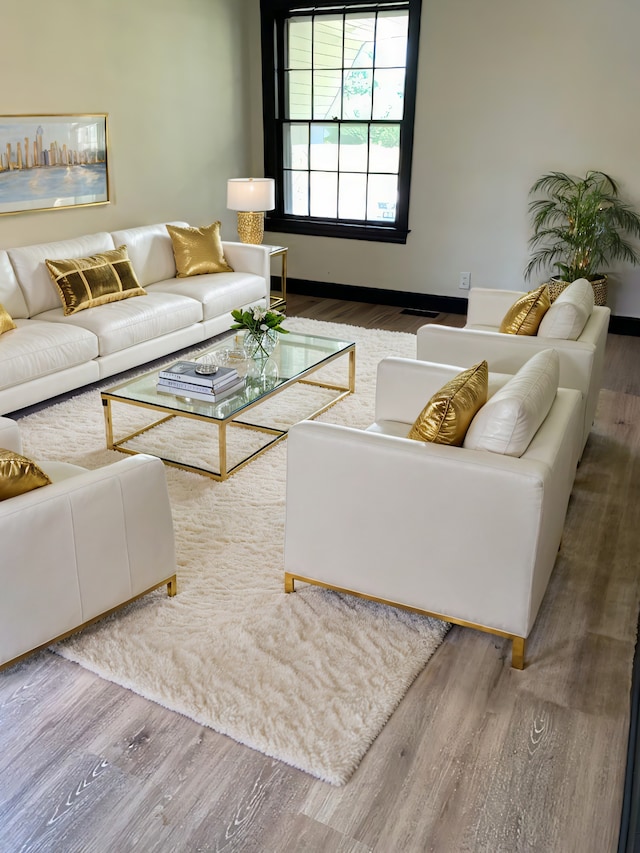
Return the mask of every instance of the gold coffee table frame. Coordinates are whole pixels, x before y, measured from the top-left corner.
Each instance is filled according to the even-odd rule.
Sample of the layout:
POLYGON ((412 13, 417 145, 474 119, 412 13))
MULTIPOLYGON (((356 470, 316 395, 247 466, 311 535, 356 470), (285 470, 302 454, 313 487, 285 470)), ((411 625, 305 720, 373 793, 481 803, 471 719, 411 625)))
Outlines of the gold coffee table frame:
MULTIPOLYGON (((218 404, 189 399, 185 396, 160 394, 154 391, 159 371, 155 370, 101 392, 107 448, 131 455, 148 452, 156 456, 168 465, 207 476, 222 482, 249 462, 286 437, 288 429, 250 423, 240 420, 247 412, 291 386, 300 383, 334 391, 336 396, 303 418, 308 419, 315 418, 355 390, 355 342, 291 333, 280 338, 274 357, 279 370, 284 370, 286 376, 277 378, 275 387, 258 391, 247 400, 244 389, 226 398, 218 404), (135 450, 124 446, 129 441, 176 417, 184 417, 211 423, 218 430, 219 471, 213 470, 161 456, 155 452, 142 449, 135 450), (113 438, 112 403, 122 403, 164 413, 164 417, 118 439, 113 438), (271 440, 230 467, 227 461, 227 427, 255 430, 272 436, 271 440), (320 381, 307 378, 320 369, 345 355, 349 359, 347 384, 320 381), (287 355, 294 355, 295 347, 303 358, 299 368, 287 369, 287 355), (278 356, 284 364, 277 362, 278 356)), ((230 346, 228 339, 206 351, 211 352, 230 346)))

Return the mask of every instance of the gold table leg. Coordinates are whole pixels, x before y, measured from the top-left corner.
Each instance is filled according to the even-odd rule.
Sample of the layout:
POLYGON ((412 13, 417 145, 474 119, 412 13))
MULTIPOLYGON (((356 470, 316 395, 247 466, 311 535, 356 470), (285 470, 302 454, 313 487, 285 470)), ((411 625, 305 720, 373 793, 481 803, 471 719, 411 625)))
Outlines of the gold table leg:
POLYGON ((228 476, 227 463, 227 453, 226 430, 226 423, 219 423, 218 430, 219 456, 220 478, 222 480, 226 480, 228 476))
POLYGON ((107 449, 114 450, 113 441, 113 428, 111 408, 111 402, 109 398, 103 398, 102 401, 105 426, 107 449))
POLYGON ((355 392, 356 363, 355 360, 356 352, 354 347, 349 353, 349 379, 348 381, 350 394, 355 392))

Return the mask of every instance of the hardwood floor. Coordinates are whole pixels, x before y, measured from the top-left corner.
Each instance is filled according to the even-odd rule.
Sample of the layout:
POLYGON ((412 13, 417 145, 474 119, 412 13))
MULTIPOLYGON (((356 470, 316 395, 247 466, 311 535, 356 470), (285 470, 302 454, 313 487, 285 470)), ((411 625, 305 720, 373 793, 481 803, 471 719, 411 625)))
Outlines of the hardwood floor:
MULTIPOLYGON (((599 417, 608 427, 591 435, 578 475, 582 486, 570 505, 571 524, 528 648, 531 664, 521 673, 511 669, 508 643, 482 633, 454 627, 407 694, 347 785, 338 789, 266 757, 45 651, 0 674, 0 853, 97 853, 223 851, 354 853, 457 853, 461 851, 560 853, 609 853, 617 848, 629 714, 628 695, 639 595, 637 556, 640 521, 640 339, 610 335, 599 417)), ((389 307, 290 295, 288 314, 414 333, 427 319, 389 307)), ((463 325, 464 317, 439 314, 435 322, 463 325)))

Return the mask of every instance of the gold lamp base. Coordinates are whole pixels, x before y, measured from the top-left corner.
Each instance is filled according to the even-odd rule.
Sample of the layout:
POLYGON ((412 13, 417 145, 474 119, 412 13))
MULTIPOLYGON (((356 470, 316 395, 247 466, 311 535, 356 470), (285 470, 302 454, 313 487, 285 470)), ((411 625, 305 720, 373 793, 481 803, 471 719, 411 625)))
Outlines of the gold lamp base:
POLYGON ((237 214, 237 230, 241 242, 251 244, 262 244, 264 233, 264 212, 255 212, 239 211, 237 214))

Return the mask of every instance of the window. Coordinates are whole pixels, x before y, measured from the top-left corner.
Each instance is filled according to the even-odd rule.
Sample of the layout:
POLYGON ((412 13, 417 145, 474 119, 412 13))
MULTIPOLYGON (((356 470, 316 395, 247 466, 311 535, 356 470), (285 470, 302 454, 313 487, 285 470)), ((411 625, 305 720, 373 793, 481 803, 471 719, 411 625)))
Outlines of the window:
POLYGON ((276 209, 267 214, 265 226, 267 230, 404 243, 407 238, 420 11, 422 0, 390 0, 383 2, 317 0, 314 4, 291 0, 261 0, 262 32, 265 175, 276 177, 276 209))

